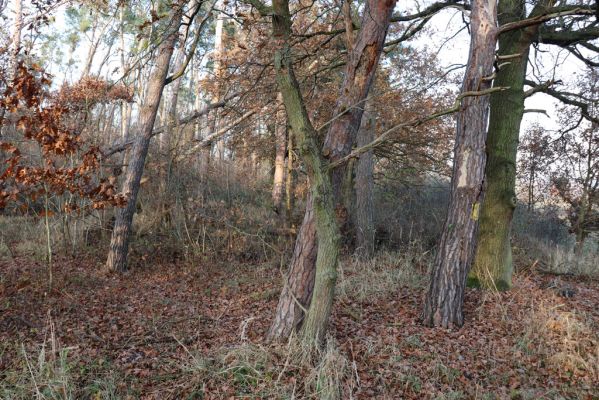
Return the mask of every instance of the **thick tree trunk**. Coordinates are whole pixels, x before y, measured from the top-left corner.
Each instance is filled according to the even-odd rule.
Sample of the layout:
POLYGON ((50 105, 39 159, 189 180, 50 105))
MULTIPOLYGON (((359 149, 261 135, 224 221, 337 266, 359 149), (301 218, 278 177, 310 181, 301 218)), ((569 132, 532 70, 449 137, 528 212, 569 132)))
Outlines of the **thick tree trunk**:
MULTIPOLYGON (((513 270, 511 243, 511 224, 517 201, 515 190, 516 178, 516 160, 521 120, 524 114, 524 84, 530 47, 537 31, 537 25, 525 29, 506 32, 499 37, 499 56, 511 56, 497 73, 494 83, 494 87, 505 87, 509 89, 491 94, 490 103, 490 116, 487 143, 487 153, 488 157, 485 171, 486 193, 482 205, 477 249, 472 269, 469 275, 469 285, 495 290, 506 290, 511 287, 513 270)), ((498 6, 498 19, 500 25, 518 21, 526 18, 526 4, 518 0, 500 0, 498 6)), ((540 2, 533 14, 543 6, 540 2)), ((554 0, 546 0, 545 4, 550 5, 554 0)), ((528 189, 531 194, 533 189, 532 184, 528 189)), ((529 206, 533 203, 529 197, 529 206)))
MULTIPOLYGON (((363 258, 368 258, 372 257, 374 250, 375 227, 374 226, 374 156, 372 150, 362 154, 358 160, 355 169, 355 206, 353 211, 356 242, 356 253, 363 258)), ((372 142, 375 138, 375 129, 376 119, 372 100, 367 101, 365 110, 357 140, 357 146, 360 147, 372 142)))
MULTIPOLYGON (((484 196, 484 171, 486 158, 485 147, 489 101, 489 95, 464 98, 457 119, 457 123, 450 202, 447 216, 438 248, 423 312, 423 323, 429 326, 454 327, 463 325, 463 303, 466 278, 472 262, 476 245, 476 233, 480 206, 484 196)), ((487 89, 491 82, 486 78, 492 76, 497 36, 496 13, 496 0, 473 0, 471 16, 471 41, 468 62, 462 88, 462 93, 487 89)))
POLYGON ((267 335, 268 339, 284 338, 289 336, 293 330, 299 327, 304 317, 304 311, 309 307, 313 288, 316 269, 315 265, 317 256, 317 244, 316 231, 312 201, 308 198, 304 219, 297 237, 293 255, 290 264, 290 268, 284 279, 284 286, 280 296, 275 317, 267 335))
MULTIPOLYGON (((365 6, 360 33, 349 55, 344 79, 334 113, 337 117, 330 127, 326 137, 323 153, 328 160, 335 161, 349 154, 355 140, 362 116, 364 103, 373 80, 386 35, 391 14, 395 5, 395 0, 378 1, 369 0, 365 6)), ((275 332, 290 332, 298 326, 293 326, 293 321, 302 321, 301 316, 292 320, 278 314, 286 312, 287 306, 296 298, 312 298, 309 312, 303 321, 302 334, 305 339, 319 339, 324 335, 333 299, 336 276, 336 264, 337 250, 332 248, 332 238, 321 236, 320 230, 331 233, 333 229, 330 217, 321 203, 323 197, 315 195, 315 187, 320 184, 311 179, 312 195, 315 223, 306 225, 306 217, 301 229, 305 240, 312 240, 312 243, 296 242, 296 246, 307 248, 318 247, 316 266, 291 264, 289 271, 301 271, 304 276, 311 276, 304 268, 316 268, 314 289, 314 293, 282 292, 275 321, 286 321, 291 325, 284 328, 276 327, 272 331, 271 339, 283 338, 284 336, 276 337, 275 332), (335 263, 324 266, 325 260, 335 257, 335 263), (315 234, 310 229, 316 230, 315 234)), ((332 198, 327 200, 335 203, 335 213, 343 224, 347 222, 347 213, 342 197, 343 183, 347 168, 342 166, 332 171, 332 198)), ((294 133, 298 135, 298 146, 302 152, 304 147, 300 134, 294 125, 286 93, 282 90, 289 120, 294 133)), ((309 289, 311 285, 297 285, 301 289, 309 289)), ((279 5, 285 1, 272 3, 279 5)))
POLYGON ((112 235, 106 266, 108 270, 123 272, 127 269, 127 263, 128 243, 131 232, 131 226, 136 207, 136 202, 152 132, 169 67, 183 11, 181 6, 173 6, 171 29, 166 37, 157 49, 157 55, 156 64, 152 73, 146 97, 143 104, 140 108, 140 132, 134 144, 123 187, 123 192, 128 198, 126 206, 116 211, 115 223, 112 235))
POLYGON ((278 94, 278 102, 280 109, 276 112, 275 139, 275 165, 272 194, 273 206, 276 211, 280 213, 282 210, 283 194, 285 182, 284 183, 285 173, 285 163, 287 140, 287 120, 282 102, 283 102, 282 95, 278 94))

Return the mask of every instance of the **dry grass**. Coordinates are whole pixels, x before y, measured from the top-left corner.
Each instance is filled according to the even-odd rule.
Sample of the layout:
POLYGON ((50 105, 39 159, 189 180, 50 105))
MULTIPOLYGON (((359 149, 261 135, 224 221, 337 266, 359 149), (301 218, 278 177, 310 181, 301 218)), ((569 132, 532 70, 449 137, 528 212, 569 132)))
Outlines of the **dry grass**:
POLYGON ((59 343, 56 336, 54 324, 48 318, 44 341, 35 348, 27 349, 22 342, 18 349, 19 358, 14 361, 13 369, 9 370, 0 382, 0 399, 55 399, 66 400, 75 399, 71 372, 72 366, 69 362, 68 357, 69 348, 63 348, 59 343))
POLYGON ((568 274, 580 276, 598 278, 599 276, 599 264, 597 260, 599 257, 599 253, 596 247, 588 240, 583 252, 580 256, 575 254, 573 248, 563 245, 552 245, 531 239, 529 244, 530 248, 526 250, 526 256, 534 255, 541 262, 547 271, 557 274, 568 274))
POLYGON ((237 344, 229 348, 221 348, 208 355, 197 354, 181 344, 188 356, 188 361, 181 365, 182 373, 189 378, 179 388, 178 396, 185 392, 191 396, 198 395, 202 398, 243 398, 318 399, 334 400, 341 399, 350 399, 355 391, 356 382, 351 365, 332 337, 328 337, 324 346, 321 350, 305 348, 294 336, 285 344, 262 345, 248 342, 237 344))
POLYGON ((467 323, 461 330, 451 331, 423 328, 418 322, 423 289, 426 283, 432 256, 414 244, 402 252, 382 252, 369 262, 347 257, 342 262, 330 334, 320 352, 309 352, 294 340, 280 345, 267 345, 262 341, 276 303, 276 297, 263 295, 279 290, 277 267, 241 265, 175 269, 173 265, 159 265, 118 277, 95 274, 91 265, 82 265, 82 260, 57 260, 57 288, 50 298, 44 297, 43 268, 22 258, 3 264, 0 296, 10 318, 0 318, 0 334, 11 339, 0 344, 0 399, 218 399, 241 398, 307 399, 398 398, 428 399, 587 398, 599 376, 598 325, 596 309, 599 287, 592 281, 567 276, 557 278, 578 291, 573 298, 559 298, 557 288, 544 285, 551 277, 528 271, 516 276, 514 290, 503 293, 486 293, 468 289, 465 303, 467 323), (22 315, 33 325, 45 327, 36 332, 17 320, 22 315), (48 310, 52 312, 58 331, 45 320, 48 310), (94 319, 100 309, 106 318, 94 319))
POLYGON ((599 382, 599 332, 590 328, 592 321, 586 314, 570 311, 561 304, 552 305, 544 303, 533 305, 528 318, 527 329, 524 336, 530 340, 533 352, 545 358, 550 366, 573 379, 582 376, 590 376, 594 381, 599 382))
POLYGON ((419 246, 413 245, 402 251, 382 251, 378 253, 371 260, 361 260, 356 257, 348 258, 340 262, 338 285, 336 289, 338 298, 342 300, 376 300, 396 296, 400 287, 421 288, 426 284, 428 277, 428 270, 432 261, 430 252, 425 251, 419 246))

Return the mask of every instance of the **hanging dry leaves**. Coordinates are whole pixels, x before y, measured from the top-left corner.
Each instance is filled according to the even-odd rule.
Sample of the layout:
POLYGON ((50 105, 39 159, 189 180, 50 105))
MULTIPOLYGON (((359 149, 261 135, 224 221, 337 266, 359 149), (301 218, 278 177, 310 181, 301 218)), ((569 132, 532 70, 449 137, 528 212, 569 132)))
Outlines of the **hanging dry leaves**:
MULTIPOLYGON (((100 151, 98 147, 89 145, 83 141, 77 131, 68 122, 74 115, 97 104, 118 100, 131 101, 132 94, 124 86, 113 86, 99 78, 87 77, 73 85, 65 85, 56 93, 50 93, 49 88, 51 81, 50 76, 38 65, 20 63, 17 67, 13 83, 7 86, 0 101, 0 105, 10 112, 15 120, 15 128, 24 140, 17 143, 0 142, 4 167, 0 174, 0 208, 5 208, 9 202, 18 202, 27 198, 35 200, 39 195, 50 193, 60 195, 67 192, 91 201, 90 206, 96 209, 108 206, 121 206, 125 204, 124 196, 116 193, 113 184, 116 180, 109 178, 99 178, 100 166, 100 151), (27 148, 30 152, 32 143, 39 147, 41 158, 40 162, 34 162, 31 156, 19 148, 27 148)), ((64 211, 71 211, 77 208, 71 204, 67 204, 64 211)))

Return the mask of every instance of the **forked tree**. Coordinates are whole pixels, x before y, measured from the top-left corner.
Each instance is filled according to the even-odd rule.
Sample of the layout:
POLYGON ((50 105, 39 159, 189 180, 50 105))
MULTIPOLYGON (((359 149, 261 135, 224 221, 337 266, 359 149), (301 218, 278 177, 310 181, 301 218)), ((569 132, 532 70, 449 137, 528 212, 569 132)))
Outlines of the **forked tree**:
MULTIPOLYGON (((282 94, 290 125, 298 142, 298 146, 308 169, 311 189, 305 216, 295 244, 294 252, 273 323, 267 336, 272 339, 284 338, 301 325, 304 338, 321 339, 326 329, 334 292, 339 241, 338 224, 346 222, 342 219, 338 222, 336 216, 345 215, 342 191, 346 168, 344 164, 329 173, 327 165, 342 158, 350 153, 360 126, 365 101, 373 81, 383 47, 395 1, 369 1, 365 4, 359 33, 348 55, 344 78, 333 114, 335 118, 331 123, 327 132, 323 149, 312 149, 317 145, 316 134, 306 111, 300 88, 294 77, 290 43, 291 31, 291 20, 288 1, 273 1, 273 33, 280 46, 275 55, 275 67, 277 71, 277 81, 282 94), (304 315, 304 309, 308 309, 308 314, 304 315)), ((268 14, 268 7, 258 1, 251 1, 253 5, 260 9, 262 14, 268 14)))

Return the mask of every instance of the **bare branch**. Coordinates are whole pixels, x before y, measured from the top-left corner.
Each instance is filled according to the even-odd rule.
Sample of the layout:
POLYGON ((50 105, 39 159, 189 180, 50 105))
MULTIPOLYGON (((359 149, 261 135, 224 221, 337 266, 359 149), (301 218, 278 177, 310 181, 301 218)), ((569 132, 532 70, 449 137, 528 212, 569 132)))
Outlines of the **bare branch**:
POLYGON ((390 128, 384 132, 373 141, 361 147, 355 149, 348 155, 335 162, 329 164, 328 169, 333 169, 344 163, 348 162, 350 159, 359 157, 362 154, 378 147, 391 140, 391 135, 399 130, 413 128, 421 125, 427 122, 459 111, 464 98, 468 97, 489 95, 489 94, 507 89, 507 87, 494 87, 480 91, 471 91, 460 94, 456 99, 453 106, 432 114, 422 117, 413 119, 407 122, 396 125, 390 128))
MULTIPOLYGON (((228 96, 220 102, 207 104, 199 110, 186 117, 179 120, 179 125, 183 125, 191 122, 207 114, 212 110, 224 107, 228 101, 240 95, 240 93, 236 93, 228 96)), ((135 139, 132 139, 116 145, 102 152, 103 156, 103 160, 117 153, 124 151, 134 143, 135 139)), ((162 133, 166 130, 167 126, 162 126, 152 130, 152 137, 162 133)))
POLYGON ((540 92, 547 94, 557 99, 566 104, 579 108, 581 112, 581 117, 589 121, 594 123, 599 124, 599 118, 590 114, 589 109, 589 104, 572 98, 568 95, 551 88, 550 85, 537 84, 537 83, 527 80, 526 79, 525 83, 540 92))
POLYGON ((431 5, 424 10, 420 12, 414 14, 401 16, 402 15, 396 15, 391 17, 391 22, 407 22, 422 18, 429 18, 440 11, 446 8, 458 8, 464 10, 469 10, 470 6, 465 4, 460 0, 450 0, 446 2, 438 2, 431 5))
POLYGON ((499 28, 498 35, 510 31, 525 28, 531 26, 538 25, 555 18, 572 15, 587 15, 591 16, 595 14, 595 9, 588 7, 577 7, 573 8, 567 7, 558 7, 548 10, 552 12, 542 14, 526 19, 505 24, 499 28))

